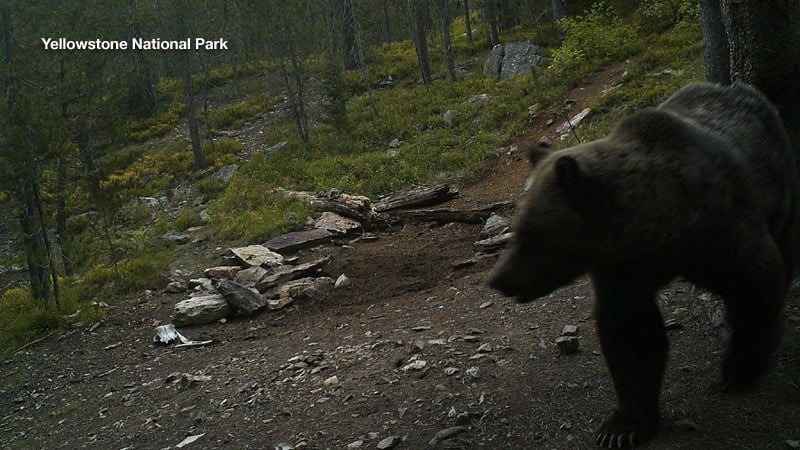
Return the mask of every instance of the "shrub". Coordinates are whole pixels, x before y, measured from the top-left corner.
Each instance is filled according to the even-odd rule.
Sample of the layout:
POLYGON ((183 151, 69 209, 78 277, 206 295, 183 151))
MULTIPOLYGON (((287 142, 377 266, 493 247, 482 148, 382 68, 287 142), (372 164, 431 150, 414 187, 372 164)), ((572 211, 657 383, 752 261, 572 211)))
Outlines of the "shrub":
POLYGON ((550 69, 558 75, 566 75, 582 78, 591 73, 598 67, 609 62, 623 58, 641 49, 635 26, 623 22, 611 7, 602 2, 598 2, 591 6, 586 14, 573 17, 566 17, 558 21, 559 26, 564 30, 566 36, 561 46, 553 51, 550 69))

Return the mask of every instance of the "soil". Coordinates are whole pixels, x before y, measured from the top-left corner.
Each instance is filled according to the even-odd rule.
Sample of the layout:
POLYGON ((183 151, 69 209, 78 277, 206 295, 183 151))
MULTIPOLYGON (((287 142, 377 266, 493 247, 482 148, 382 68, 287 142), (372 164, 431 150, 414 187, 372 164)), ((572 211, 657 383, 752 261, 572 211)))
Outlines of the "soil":
MULTIPOLYGON (((353 283, 320 300, 300 302, 279 311, 180 330, 193 340, 213 339, 213 344, 192 349, 153 345, 154 326, 168 322, 174 304, 186 295, 155 292, 106 301, 112 304, 100 325, 79 324, 21 350, 0 365, 0 447, 18 449, 60 448, 157 449, 177 447, 187 436, 200 436, 186 448, 284 449, 297 448, 491 448, 592 448, 596 429, 614 407, 614 393, 594 331, 591 286, 585 278, 533 303, 517 304, 486 287, 485 281, 497 255, 476 256, 473 250, 481 225, 408 223, 371 241, 357 239, 302 252, 301 260, 330 254, 329 274, 346 274, 353 283), (554 342, 565 325, 578 326, 579 352, 563 356, 554 342), (454 434, 446 439, 433 439, 444 430, 454 434)), ((683 282, 675 282, 659 295, 664 320, 670 321, 671 354, 662 394, 663 427, 655 442, 643 448, 788 448, 791 440, 800 439, 800 301, 793 295, 786 306, 786 333, 776 361, 756 393, 728 396, 712 391, 725 341, 725 327, 714 327, 721 305, 714 297, 683 282)), ((518 198, 528 169, 521 150, 504 149, 474 184, 461 189, 461 197, 446 205, 450 208, 470 208, 518 198)), ((564 97, 576 101, 575 112, 617 80, 626 67, 624 63, 598 72, 588 84, 564 97)), ((532 120, 529 131, 517 141, 519 147, 544 135, 556 139, 545 112, 532 120)), ((192 250, 212 255, 220 251, 210 247, 192 250)))

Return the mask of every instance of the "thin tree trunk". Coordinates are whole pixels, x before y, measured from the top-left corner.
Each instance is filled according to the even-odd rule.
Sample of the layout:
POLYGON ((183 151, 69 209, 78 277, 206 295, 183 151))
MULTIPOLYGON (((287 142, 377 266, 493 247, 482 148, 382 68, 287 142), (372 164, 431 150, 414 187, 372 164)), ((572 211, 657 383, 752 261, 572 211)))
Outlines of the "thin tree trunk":
MULTIPOLYGON (((34 299, 49 303, 50 299, 49 282, 49 260, 46 246, 43 240, 45 229, 40 209, 36 203, 35 187, 36 165, 33 159, 34 146, 28 134, 21 142, 13 142, 12 145, 26 147, 21 150, 17 148, 11 150, 8 161, 11 166, 11 170, 17 202, 19 206, 18 216, 31 284, 31 294, 34 299)), ((4 4, 0 12, 0 26, 9 75, 5 82, 5 102, 9 111, 15 111, 19 86, 16 69, 10 8, 4 4)), ((24 119, 18 114, 8 114, 8 129, 17 130, 25 128, 24 119)))
POLYGON ((423 83, 427 85, 432 84, 432 78, 428 53, 427 38, 425 26, 427 22, 426 18, 427 6, 427 0, 407 0, 406 5, 406 10, 418 61, 421 70, 423 83))
POLYGON ((484 0, 484 13, 486 17, 487 22, 489 26, 489 31, 490 45, 493 47, 500 43, 499 39, 498 30, 497 13, 496 9, 495 0, 484 0))
POLYGON ((379 0, 380 2, 383 19, 383 26, 384 42, 392 42, 393 37, 392 34, 391 17, 389 9, 388 0, 379 0))
POLYGON ((448 73, 451 83, 456 83, 456 76, 453 50, 451 44, 451 24, 452 20, 451 16, 449 0, 439 0, 440 11, 442 22, 442 42, 445 53, 445 59, 448 73))
POLYGON ((563 39, 563 31, 558 25, 559 20, 566 16, 566 4, 565 0, 551 0, 552 15, 553 21, 555 24, 558 35, 559 42, 563 39))
POLYGON ((189 129, 190 140, 194 157, 196 169, 203 169, 209 166, 203 151, 201 143, 199 128, 199 121, 197 117, 196 104, 196 96, 193 89, 188 52, 184 52, 183 84, 186 108, 186 113, 189 129))
POLYGON ((375 117, 379 116, 377 105, 374 99, 368 77, 366 64, 364 54, 363 45, 357 19, 355 13, 355 9, 353 4, 353 0, 345 0, 350 3, 350 9, 353 13, 350 17, 352 21, 351 26, 354 32, 356 48, 357 50, 358 64, 362 79, 366 87, 371 108, 375 117))
POLYGON ((344 66, 346 70, 352 70, 358 68, 358 59, 356 47, 356 41, 355 30, 350 25, 355 12, 353 8, 353 4, 347 0, 343 0, 342 8, 345 26, 343 28, 344 47, 343 51, 344 57, 344 66))
POLYGON ((472 29, 470 13, 469 0, 463 0, 463 10, 467 39, 470 46, 474 45, 474 42, 472 34, 472 29))

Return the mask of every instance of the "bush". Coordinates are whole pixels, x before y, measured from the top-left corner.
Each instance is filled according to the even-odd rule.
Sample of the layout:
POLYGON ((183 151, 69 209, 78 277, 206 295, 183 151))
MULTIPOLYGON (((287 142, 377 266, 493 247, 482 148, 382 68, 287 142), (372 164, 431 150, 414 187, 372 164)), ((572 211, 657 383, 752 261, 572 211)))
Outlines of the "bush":
POLYGON ((637 30, 635 26, 623 22, 611 7, 602 2, 593 4, 585 15, 564 18, 557 22, 567 35, 560 47, 553 51, 550 70, 559 75, 582 78, 591 73, 597 68, 612 61, 621 59, 634 53, 641 49, 640 41, 637 37, 637 30))

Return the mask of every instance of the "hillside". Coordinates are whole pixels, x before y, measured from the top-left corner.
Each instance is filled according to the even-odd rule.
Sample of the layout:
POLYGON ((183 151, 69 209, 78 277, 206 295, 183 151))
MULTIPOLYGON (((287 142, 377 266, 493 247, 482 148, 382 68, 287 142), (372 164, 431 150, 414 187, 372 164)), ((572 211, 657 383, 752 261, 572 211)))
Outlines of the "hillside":
MULTIPOLYGON (((168 448, 191 436, 201 436, 187 447, 206 448, 591 448, 595 428, 612 406, 613 392, 592 327, 590 286, 584 279, 530 305, 515 304, 487 288, 483 281, 496 256, 476 257, 472 248, 481 225, 407 223, 398 231, 377 233, 378 240, 329 245, 302 252, 301 259, 330 255, 326 273, 348 275, 353 284, 321 300, 299 303, 281 311, 182 330, 193 339, 214 341, 212 345, 196 348, 159 347, 151 343, 154 326, 168 321, 177 295, 154 291, 115 300, 98 327, 77 324, 67 331, 16 353, 2 365, 2 447, 12 448, 168 448), (553 341, 566 324, 579 327, 580 352, 561 356, 553 341)), ((665 318, 680 324, 669 332, 672 353, 663 394, 664 431, 649 448, 785 448, 787 440, 798 439, 800 384, 800 305, 795 297, 787 305, 788 328, 778 361, 758 393, 728 397, 711 391, 724 341, 709 319, 720 305, 709 295, 678 282, 663 291, 660 302, 665 318)), ((523 156, 507 147, 447 207, 475 207, 517 198, 528 169, 523 156)), ((596 103, 610 87, 618 85, 638 61, 610 65, 561 98, 574 102, 575 111, 596 103)), ((558 139, 545 114, 534 119, 515 141, 517 145, 543 135, 558 139)), ((184 252, 212 257, 220 252, 212 241, 203 241, 184 252)))

